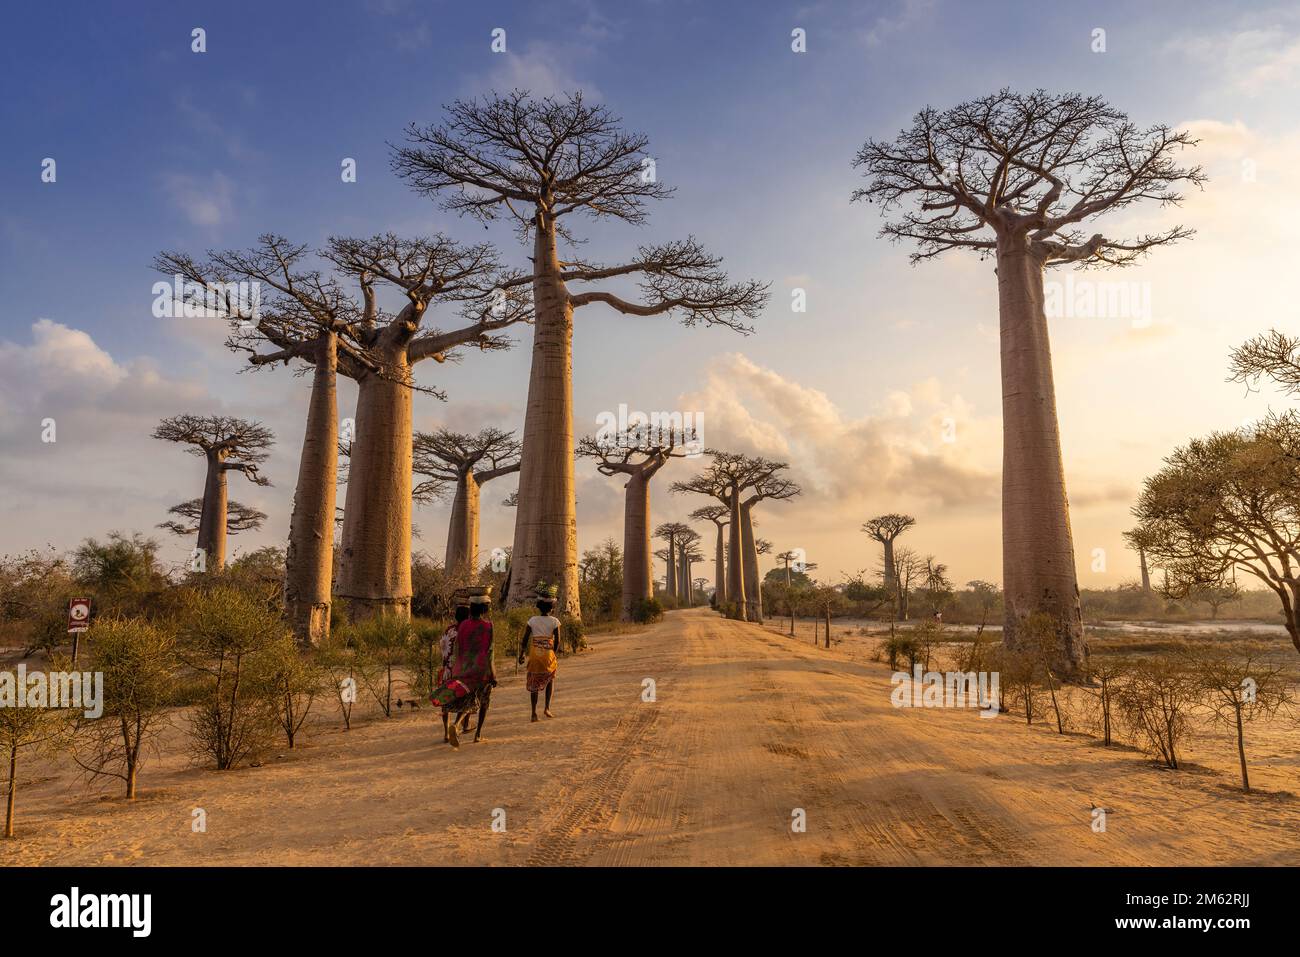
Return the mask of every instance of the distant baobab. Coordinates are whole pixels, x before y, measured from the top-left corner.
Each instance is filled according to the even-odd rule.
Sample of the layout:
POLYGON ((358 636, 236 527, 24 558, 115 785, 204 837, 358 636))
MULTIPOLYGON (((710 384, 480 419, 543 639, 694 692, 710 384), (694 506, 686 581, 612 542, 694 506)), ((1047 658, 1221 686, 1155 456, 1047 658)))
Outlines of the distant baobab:
POLYGON ((238 471, 254 484, 266 486, 271 483, 258 473, 258 466, 267 459, 274 439, 270 430, 255 422, 233 417, 192 415, 186 414, 163 419, 153 432, 153 438, 187 445, 187 451, 205 460, 205 479, 197 530, 197 548, 202 554, 202 566, 204 571, 220 571, 224 568, 228 525, 228 497, 227 472, 238 471))

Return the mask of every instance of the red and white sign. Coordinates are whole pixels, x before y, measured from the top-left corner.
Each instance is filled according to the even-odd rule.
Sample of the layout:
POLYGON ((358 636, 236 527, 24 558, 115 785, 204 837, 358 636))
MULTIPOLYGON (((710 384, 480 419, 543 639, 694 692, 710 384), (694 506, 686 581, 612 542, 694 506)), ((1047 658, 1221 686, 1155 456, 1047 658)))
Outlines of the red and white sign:
POLYGON ((69 622, 68 629, 69 633, 87 631, 89 626, 91 607, 91 600, 87 598, 75 598, 70 601, 69 608, 69 622))

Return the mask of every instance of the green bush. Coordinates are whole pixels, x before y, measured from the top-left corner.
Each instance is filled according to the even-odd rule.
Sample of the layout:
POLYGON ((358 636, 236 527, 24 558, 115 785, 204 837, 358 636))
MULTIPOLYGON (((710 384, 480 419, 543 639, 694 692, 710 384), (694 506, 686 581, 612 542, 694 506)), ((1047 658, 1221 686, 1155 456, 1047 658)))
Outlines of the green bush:
POLYGON ((662 620, 664 616, 664 607, 657 598, 652 597, 639 600, 632 607, 632 619, 636 622, 642 624, 654 623, 662 620))

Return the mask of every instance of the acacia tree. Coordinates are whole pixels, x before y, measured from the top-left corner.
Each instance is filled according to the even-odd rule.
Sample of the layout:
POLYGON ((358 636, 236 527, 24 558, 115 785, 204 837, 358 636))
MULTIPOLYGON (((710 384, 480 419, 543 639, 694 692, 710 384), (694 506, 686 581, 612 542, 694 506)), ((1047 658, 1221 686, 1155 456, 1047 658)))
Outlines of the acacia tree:
POLYGON ((484 351, 507 348, 511 343, 499 331, 532 315, 527 298, 500 273, 493 248, 485 244, 464 246, 442 235, 411 240, 387 234, 365 239, 331 238, 327 255, 339 269, 363 280, 367 295, 357 337, 377 367, 357 370, 358 394, 341 540, 338 589, 354 618, 365 618, 381 612, 409 616, 411 593, 411 536, 413 424, 414 367, 427 359, 442 362, 458 359, 462 348, 471 346, 484 351), (448 331, 423 326, 426 314, 435 301, 459 303, 464 326, 448 331), (385 313, 378 307, 374 281, 396 289, 405 301, 396 313, 385 313))
POLYGON ((575 453, 580 457, 595 459, 597 471, 606 476, 626 475, 625 493, 623 563, 623 582, 621 602, 621 619, 630 622, 638 604, 653 597, 651 556, 650 511, 649 487, 651 479, 672 458, 686 455, 681 436, 669 430, 653 430, 631 427, 617 435, 582 438, 575 453))
POLYGON ((415 433, 413 441, 413 467, 415 472, 436 482, 454 486, 454 490, 447 542, 445 566, 449 573, 462 576, 472 574, 477 566, 481 486, 487 482, 518 471, 520 447, 513 433, 494 428, 486 428, 473 435, 443 429, 430 433, 415 433))
POLYGON ((862 525, 862 531, 883 545, 884 586, 895 602, 895 617, 899 617, 899 603, 897 595, 897 579, 895 575, 894 542, 900 535, 916 524, 916 520, 913 516, 899 513, 889 513, 871 518, 862 525))
POLYGON ((444 207, 485 221, 504 216, 513 219, 522 242, 532 242, 532 273, 520 281, 531 284, 537 314, 525 423, 510 603, 524 603, 537 579, 559 583, 559 609, 578 618, 576 510, 573 473, 572 384, 573 315, 577 309, 596 302, 633 316, 677 315, 685 325, 719 325, 744 333, 767 299, 766 285, 751 281, 732 283, 721 268, 721 259, 705 251, 693 238, 640 248, 628 262, 609 266, 561 257, 561 244, 576 241, 566 225, 574 214, 640 225, 647 219, 647 202, 668 197, 673 191, 656 179, 645 135, 623 131, 621 120, 603 107, 587 105, 581 93, 539 98, 519 90, 449 105, 442 125, 408 128, 408 145, 395 149, 394 167, 418 192, 441 196, 444 207), (642 297, 634 302, 600 287, 571 292, 570 284, 588 284, 622 277, 638 279, 642 297))
POLYGON ((917 243, 913 264, 954 249, 995 256, 999 298, 1003 411, 1003 553, 1005 605, 1004 643, 1015 648, 1021 621, 1040 611, 1055 621, 1057 673, 1079 674, 1086 657, 1061 452, 1044 298, 1044 269, 1052 265, 1126 266, 1154 249, 1192 236, 1192 230, 1179 226, 1125 240, 1084 234, 1083 223, 1148 200, 1163 206, 1181 203, 1180 184, 1200 185, 1205 179, 1200 168, 1179 166, 1175 154, 1196 142, 1189 134, 1161 124, 1142 129, 1099 97, 1074 94, 1016 93, 1006 89, 941 111, 927 106, 893 142, 869 140, 853 161, 869 181, 853 195, 897 216, 882 227, 882 237, 917 243))
POLYGON ((725 547, 724 529, 728 526, 730 513, 726 504, 719 504, 701 507, 692 512, 689 517, 698 521, 710 521, 715 525, 716 531, 715 553, 714 602, 718 608, 722 608, 727 599, 726 584, 725 547))
POLYGON ((692 530, 688 526, 679 522, 662 523, 656 527, 653 534, 655 538, 663 539, 666 545, 664 558, 666 565, 665 592, 667 596, 675 600, 679 597, 678 579, 679 575, 679 554, 677 544, 680 537, 692 530))
MULTIPOLYGON (((188 280, 188 297, 216 304, 216 314, 229 320, 231 329, 226 345, 234 351, 247 353, 251 369, 303 363, 296 371, 311 370, 312 378, 285 559, 284 612, 300 644, 317 644, 328 637, 334 564, 334 530, 338 477, 338 437, 337 374, 359 379, 364 371, 376 373, 381 369, 358 340, 363 310, 336 280, 307 265, 308 247, 267 233, 251 249, 210 252, 204 262, 180 252, 163 253, 154 261, 157 270, 188 280), (254 303, 239 293, 239 283, 255 283, 259 292, 254 303)), ((362 277, 363 300, 370 301, 373 294, 368 278, 362 277)))
POLYGON ((225 563, 228 509, 227 472, 238 471, 254 484, 266 486, 271 483, 258 473, 258 467, 268 456, 275 437, 269 430, 255 422, 228 416, 203 416, 186 414, 163 419, 152 434, 154 438, 186 445, 188 453, 204 458, 206 465, 206 477, 199 518, 197 548, 202 555, 204 570, 221 571, 225 563))
POLYGON ((1277 595, 1282 607, 1285 625, 1296 649, 1300 652, 1300 417, 1290 412, 1238 431, 1215 433, 1174 450, 1158 473, 1147 480, 1133 511, 1154 565, 1164 572, 1163 592, 1174 599, 1194 596, 1210 587, 1228 587, 1234 569, 1253 575, 1277 595))

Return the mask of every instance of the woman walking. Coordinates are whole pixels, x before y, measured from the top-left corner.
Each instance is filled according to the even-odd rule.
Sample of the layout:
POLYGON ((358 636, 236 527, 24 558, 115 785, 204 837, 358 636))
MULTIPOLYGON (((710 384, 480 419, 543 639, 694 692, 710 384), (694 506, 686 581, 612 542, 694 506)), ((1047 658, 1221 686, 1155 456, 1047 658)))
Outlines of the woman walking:
POLYGON ((480 742, 490 701, 491 689, 496 686, 492 623, 485 617, 490 607, 490 585, 467 590, 469 617, 458 625, 451 656, 449 675, 429 698, 433 704, 456 716, 447 726, 447 740, 455 750, 459 748, 457 724, 461 717, 467 723, 469 714, 477 707, 478 713, 474 742, 480 742))
POLYGON ((550 707, 557 668, 557 653, 559 649, 561 622, 551 614, 558 592, 558 586, 539 584, 537 588, 537 598, 536 607, 539 614, 530 618, 524 629, 518 661, 522 665, 527 657, 527 675, 526 682, 531 701, 531 721, 538 721, 537 707, 539 693, 544 690, 544 715, 548 718, 554 717, 550 707))

